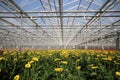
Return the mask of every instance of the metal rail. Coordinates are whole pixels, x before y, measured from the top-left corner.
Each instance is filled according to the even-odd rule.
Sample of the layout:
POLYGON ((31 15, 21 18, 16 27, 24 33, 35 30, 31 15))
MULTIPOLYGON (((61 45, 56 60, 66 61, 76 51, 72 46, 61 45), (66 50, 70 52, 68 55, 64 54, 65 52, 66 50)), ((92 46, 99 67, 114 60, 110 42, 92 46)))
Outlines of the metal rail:
MULTIPOLYGON (((74 37, 70 40, 66 46, 70 45, 68 44, 70 43, 77 37, 80 32, 81 34, 81 31, 87 26, 85 25, 90 25, 90 23, 95 21, 96 19, 104 16, 105 17, 107 17, 101 14, 106 13, 104 12, 108 10, 107 9, 108 9, 110 5, 114 5, 113 4, 109 4, 109 6, 106 5, 111 1, 109 0, 107 0, 102 6, 99 10, 99 11, 103 11, 103 13, 99 14, 97 11, 94 16, 91 16, 91 19, 83 26, 84 27, 80 29, 74 37), (106 6, 106 9, 105 10, 102 10, 105 8, 106 6)), ((115 3, 117 1, 112 2, 115 3)), ((115 16, 110 16, 113 17, 115 16)), ((85 17, 87 17, 86 15, 85 17)), ((119 17, 119 16, 118 15, 118 17, 119 17)))
MULTIPOLYGON (((112 12, 113 13, 120 12, 120 10, 105 10, 107 11, 101 10, 80 10, 72 11, 68 10, 70 11, 62 11, 62 13, 104 13, 102 12, 111 13, 112 12)), ((23 11, 19 12, 21 11, 13 11, 9 12, 5 11, 1 11, 0 14, 12 14, 10 13, 19 14, 35 14, 44 13, 42 14, 46 13, 50 14, 51 13, 61 13, 58 11, 27 11, 21 12, 23 11)))
MULTIPOLYGON (((94 27, 98 29, 97 26, 120 26, 120 24, 101 24, 103 25, 97 24, 92 24, 90 25, 86 25, 87 26, 91 27, 90 28, 94 27)), ((51 26, 55 26, 56 27, 61 25, 54 25, 56 24, 52 25, 46 24, 47 25, 42 25, 40 26, 44 26, 43 29, 46 28, 50 28, 51 26)), ((85 25, 75 25, 74 24, 75 28, 78 27, 76 28, 81 28, 85 25)), ((2 24, 0 24, 1 28, 3 26, 13 26, 15 25, 2 24)), ((35 25, 22 25, 24 27, 29 28, 29 26, 37 26, 35 25)), ((71 25, 62 25, 66 27, 64 28, 72 28, 68 26, 73 26, 71 25)), ((19 26, 20 26, 20 25, 16 25, 19 26)), ((58 29, 60 29, 59 27, 58 29)), ((88 27, 87 29, 89 29, 88 27)), ((52 29, 52 28, 51 27, 51 29, 52 29)))
POLYGON ((62 8, 63 1, 61 0, 57 1, 59 2, 59 11, 60 17, 59 15, 60 19, 61 29, 61 35, 62 39, 61 42, 62 40, 62 45, 64 45, 64 41, 63 36, 64 35, 63 32, 63 21, 62 17, 63 19, 62 8))
MULTIPOLYGON (((31 18, 31 17, 34 18, 56 18, 60 17, 65 18, 72 17, 70 18, 77 17, 75 18, 85 17, 83 16, 30 16, 32 17, 28 16, 30 17, 24 16, 22 18, 26 18, 32 19, 31 18)), ((120 17, 120 15, 116 15, 106 16, 96 16, 98 15, 94 16, 90 15, 91 16, 84 16, 87 17, 120 17)), ((22 16, 15 17, 17 16, 0 16, 0 18, 20 18, 22 16)))
MULTIPOLYGON (((40 28, 43 32, 45 34, 49 37, 48 38, 52 39, 52 37, 45 31, 41 28, 42 27, 38 25, 34 20, 30 19, 34 24, 40 28)), ((19 11, 20 9, 20 12, 24 12, 13 0, 9 0, 19 11)), ((25 14, 25 18, 26 17, 29 17, 29 15, 27 14, 25 14)), ((24 16, 22 16, 23 19, 24 17, 24 16)), ((30 18, 31 18, 32 17, 30 17, 30 18)), ((20 18, 21 18, 21 17, 20 17, 20 18)))

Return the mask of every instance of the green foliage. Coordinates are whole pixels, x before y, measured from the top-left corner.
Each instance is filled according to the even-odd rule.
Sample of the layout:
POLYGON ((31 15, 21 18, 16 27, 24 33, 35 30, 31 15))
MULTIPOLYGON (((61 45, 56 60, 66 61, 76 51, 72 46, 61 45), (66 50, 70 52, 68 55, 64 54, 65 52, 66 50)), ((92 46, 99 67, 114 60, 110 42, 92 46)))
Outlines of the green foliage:
POLYGON ((17 80, 119 80, 120 78, 119 74, 117 75, 116 76, 116 71, 120 71, 120 53, 118 52, 108 52, 105 54, 106 52, 102 52, 84 51, 84 52, 77 50, 79 51, 71 51, 59 50, 57 51, 24 51, 20 53, 21 52, 15 51, 7 52, 8 54, 1 55, 0 58, 0 80, 13 80, 16 75, 19 75, 20 77, 21 78, 17 80), (55 68, 61 68, 64 70, 62 71, 55 71, 55 68), (26 66, 24 65, 28 64, 31 65, 26 67, 26 66), (67 63, 62 63, 61 61, 65 62, 67 63), (79 67, 79 68, 76 67, 80 66, 79 67))

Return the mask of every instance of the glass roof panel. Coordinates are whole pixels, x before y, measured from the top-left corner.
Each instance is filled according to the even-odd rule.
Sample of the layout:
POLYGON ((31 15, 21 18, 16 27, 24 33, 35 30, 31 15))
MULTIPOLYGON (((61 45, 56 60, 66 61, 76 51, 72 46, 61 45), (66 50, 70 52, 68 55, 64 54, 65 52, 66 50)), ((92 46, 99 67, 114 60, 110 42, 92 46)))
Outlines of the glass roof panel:
MULTIPOLYGON (((110 32, 120 30, 118 22, 119 24, 120 22, 120 0, 74 0, 1 0, 0 3, 0 12, 1 26, 3 29, 7 29, 11 31, 13 30, 11 29, 7 28, 9 27, 16 27, 13 29, 16 33, 21 34, 17 36, 20 37, 20 35, 29 36, 29 34, 32 40, 32 37, 38 37, 37 39, 35 38, 35 42, 38 38, 45 37, 41 39, 44 41, 43 46, 46 41, 50 41, 51 42, 50 45, 54 45, 57 46, 57 45, 66 47, 66 46, 72 42, 75 42, 76 45, 78 43, 74 41, 76 40, 74 39, 80 39, 76 37, 81 37, 80 40, 81 38, 81 43, 85 41, 83 40, 82 39, 82 37, 95 37, 92 35, 96 34, 99 37, 103 36, 108 33, 109 34, 110 32), (115 27, 112 29, 107 29, 109 28, 113 27, 111 26, 115 27), (25 33, 23 34, 22 34, 22 30, 25 33), (2 27, 5 26, 7 26, 6 27, 2 27)), ((39 43, 39 45, 42 45, 42 43, 39 43)), ((22 37, 25 39, 27 38, 22 37)))

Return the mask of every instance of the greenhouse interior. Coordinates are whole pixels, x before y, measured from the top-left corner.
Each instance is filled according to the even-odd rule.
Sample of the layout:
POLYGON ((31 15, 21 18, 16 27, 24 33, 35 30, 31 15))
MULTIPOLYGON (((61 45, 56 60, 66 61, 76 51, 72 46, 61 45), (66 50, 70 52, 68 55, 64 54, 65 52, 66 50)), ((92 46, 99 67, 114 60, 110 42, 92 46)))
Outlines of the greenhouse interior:
POLYGON ((0 0, 0 79, 3 80, 120 80, 120 0, 0 0))
POLYGON ((23 48, 44 49, 109 49, 120 49, 120 40, 119 42, 120 36, 119 38, 120 32, 120 1, 118 0, 70 0, 72 1, 66 0, 35 0, 31 1, 27 0, 0 0, 0 43, 1 43, 0 47, 3 48, 23 48))

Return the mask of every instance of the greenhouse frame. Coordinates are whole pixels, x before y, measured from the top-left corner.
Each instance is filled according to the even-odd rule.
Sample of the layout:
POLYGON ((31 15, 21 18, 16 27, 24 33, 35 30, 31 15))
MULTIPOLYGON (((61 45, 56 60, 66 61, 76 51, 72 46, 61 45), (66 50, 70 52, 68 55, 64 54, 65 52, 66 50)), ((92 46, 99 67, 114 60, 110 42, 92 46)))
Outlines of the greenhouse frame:
POLYGON ((119 50, 120 48, 120 0, 0 0, 0 48, 3 49, 55 49, 90 49, 115 50, 119 50))
POLYGON ((120 0, 0 0, 0 80, 120 80, 120 0))

